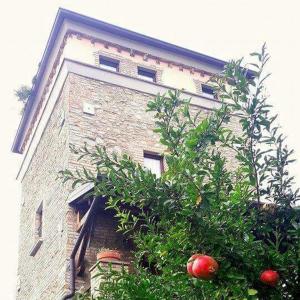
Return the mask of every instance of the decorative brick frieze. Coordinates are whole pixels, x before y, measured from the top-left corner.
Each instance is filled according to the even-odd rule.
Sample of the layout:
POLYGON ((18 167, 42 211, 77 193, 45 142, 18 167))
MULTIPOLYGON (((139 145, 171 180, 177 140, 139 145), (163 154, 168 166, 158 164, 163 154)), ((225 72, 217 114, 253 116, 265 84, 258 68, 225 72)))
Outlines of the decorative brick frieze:
MULTIPOLYGON (((61 62, 63 51, 68 39, 74 37, 79 40, 89 40, 94 47, 98 44, 103 46, 104 50, 106 50, 108 55, 114 55, 110 48, 115 49, 117 53, 127 53, 131 57, 140 56, 145 62, 152 62, 151 68, 155 69, 157 73, 157 82, 162 84, 162 69, 158 66, 162 63, 166 63, 169 68, 177 67, 179 71, 190 70, 192 75, 198 73, 201 77, 213 75, 210 72, 174 61, 170 61, 135 49, 125 47, 121 45, 97 38, 75 31, 70 30, 66 34, 60 47, 50 73, 48 80, 44 89, 37 109, 32 120, 21 147, 21 151, 23 152, 32 134, 36 122, 40 116, 41 110, 43 106, 51 84, 57 73, 57 69, 61 62)), ((126 59, 122 56, 124 63, 120 65, 120 72, 132 76, 137 76, 136 67, 135 71, 131 68, 141 65, 131 59, 126 59)), ((97 59, 95 54, 95 65, 99 65, 99 58, 97 59)), ((150 65, 144 65, 145 69, 150 65)))

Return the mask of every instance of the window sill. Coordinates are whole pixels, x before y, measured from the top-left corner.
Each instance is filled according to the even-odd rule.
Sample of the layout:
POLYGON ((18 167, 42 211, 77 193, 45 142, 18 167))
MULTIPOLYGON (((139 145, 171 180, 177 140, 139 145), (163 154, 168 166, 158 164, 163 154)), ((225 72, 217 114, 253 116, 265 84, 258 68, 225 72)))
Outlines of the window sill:
POLYGON ((43 242, 43 241, 40 237, 35 243, 31 249, 29 255, 33 257, 34 256, 35 256, 41 246, 43 242))

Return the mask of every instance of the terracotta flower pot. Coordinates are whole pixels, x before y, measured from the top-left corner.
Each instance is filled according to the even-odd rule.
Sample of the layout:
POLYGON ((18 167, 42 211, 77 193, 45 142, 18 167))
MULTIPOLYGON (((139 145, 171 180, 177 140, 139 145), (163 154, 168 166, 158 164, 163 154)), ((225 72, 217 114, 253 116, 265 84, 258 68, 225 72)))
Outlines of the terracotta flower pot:
POLYGON ((97 260, 99 260, 99 261, 108 259, 111 260, 121 260, 121 255, 120 251, 116 250, 102 250, 97 253, 97 260))

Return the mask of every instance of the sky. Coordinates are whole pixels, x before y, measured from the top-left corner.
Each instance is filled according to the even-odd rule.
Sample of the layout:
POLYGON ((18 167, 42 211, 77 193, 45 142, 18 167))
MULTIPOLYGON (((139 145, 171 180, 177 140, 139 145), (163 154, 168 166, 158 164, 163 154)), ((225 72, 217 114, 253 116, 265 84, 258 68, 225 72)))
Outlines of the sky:
MULTIPOLYGON (((22 84, 30 84, 32 78, 35 74, 58 9, 62 7, 129 29, 206 54, 227 60, 233 58, 248 57, 248 53, 258 50, 265 41, 272 59, 266 68, 273 74, 267 83, 270 100, 279 116, 279 121, 290 147, 295 149, 295 158, 300 159, 299 119, 300 120, 299 88, 300 52, 300 17, 300 2, 296 0, 277 1, 273 0, 225 0, 194 0, 177 1, 159 0, 144 1, 116 0, 71 0, 67 1, 47 0, 10 0, 3 3, 0 12, 0 36, 2 40, 0 54, 1 99, 0 122, 0 183, 2 203, 2 210, 0 220, 0 230, 1 242, 0 253, 2 270, 0 274, 1 292, 1 299, 10 300, 15 299, 20 200, 21 199, 20 184, 15 178, 22 159, 21 155, 11 153, 11 147, 20 118, 20 105, 14 96, 14 91, 22 84)), ((300 187, 300 164, 298 161, 292 170, 300 187)))

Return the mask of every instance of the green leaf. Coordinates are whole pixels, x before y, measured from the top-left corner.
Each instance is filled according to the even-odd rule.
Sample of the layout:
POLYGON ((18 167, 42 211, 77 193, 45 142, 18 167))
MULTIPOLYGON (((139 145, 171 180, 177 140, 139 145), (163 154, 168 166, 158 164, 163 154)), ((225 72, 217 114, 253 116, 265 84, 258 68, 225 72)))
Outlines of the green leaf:
POLYGON ((257 290, 253 289, 248 289, 248 295, 253 296, 257 294, 259 292, 257 290))

